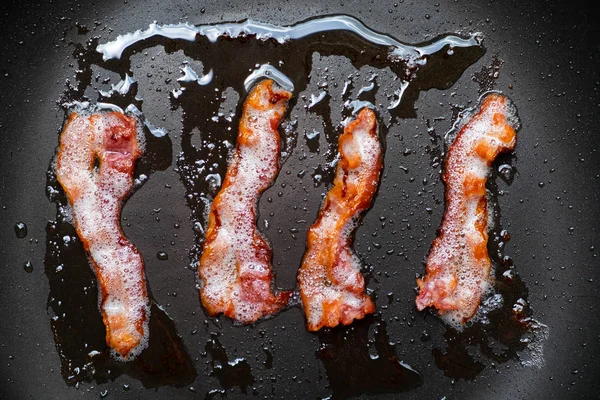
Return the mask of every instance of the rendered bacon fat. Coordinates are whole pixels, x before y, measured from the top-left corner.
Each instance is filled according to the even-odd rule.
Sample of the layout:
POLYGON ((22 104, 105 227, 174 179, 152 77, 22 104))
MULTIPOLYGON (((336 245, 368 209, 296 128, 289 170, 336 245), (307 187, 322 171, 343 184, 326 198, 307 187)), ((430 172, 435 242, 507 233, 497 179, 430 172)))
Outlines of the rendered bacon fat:
POLYGON ((375 304, 365 292, 364 278, 361 272, 361 261, 351 248, 353 231, 356 227, 360 213, 369 208, 377 188, 382 162, 381 146, 378 140, 376 114, 371 110, 365 107, 353 121, 348 124, 339 139, 339 148, 340 158, 337 165, 333 186, 328 193, 321 208, 317 219, 308 232, 307 247, 298 276, 298 281, 308 330, 315 331, 323 327, 333 327, 341 323, 347 325, 355 319, 360 319, 375 310, 375 304))
POLYGON ((135 161, 141 153, 138 143, 135 119, 118 112, 107 112, 84 115, 73 111, 61 135, 56 168, 57 178, 64 189, 71 204, 76 231, 90 258, 100 287, 100 308, 106 329, 106 342, 120 359, 134 358, 147 345, 149 308, 144 275, 143 259, 135 247, 125 238, 119 224, 122 201, 129 193, 133 185, 132 177, 135 161))
POLYGON ((244 104, 235 151, 222 186, 211 207, 203 251, 200 261, 199 274, 202 284, 200 292, 202 304, 210 315, 223 314, 242 323, 250 323, 279 310, 287 304, 291 293, 283 292, 274 295, 271 289, 272 275, 270 246, 256 228, 256 204, 260 195, 272 184, 279 170, 280 140, 278 127, 292 93, 279 88, 272 80, 264 80, 253 88, 244 104))
POLYGON ((442 178, 445 184, 446 209, 438 236, 434 241, 427 260, 425 278, 416 280, 420 290, 416 301, 417 309, 422 310, 429 306, 435 307, 446 322, 457 327, 461 326, 475 315, 482 297, 492 282, 491 272, 491 262, 487 252, 488 232, 488 217, 486 193, 486 181, 491 164, 498 154, 512 150, 516 142, 516 130, 518 122, 513 106, 507 98, 499 94, 491 93, 483 98, 479 111, 471 117, 461 129, 449 149, 442 178))

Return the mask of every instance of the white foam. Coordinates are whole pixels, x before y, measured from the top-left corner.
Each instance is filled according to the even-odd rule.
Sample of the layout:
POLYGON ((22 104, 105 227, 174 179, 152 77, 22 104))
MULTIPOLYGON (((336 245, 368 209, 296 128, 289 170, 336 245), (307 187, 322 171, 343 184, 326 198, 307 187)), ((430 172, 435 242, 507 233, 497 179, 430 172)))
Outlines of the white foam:
MULTIPOLYGON (((359 316, 367 305, 368 300, 363 293, 356 293, 354 288, 364 287, 364 278, 361 273, 362 262, 349 245, 360 215, 365 209, 356 209, 347 221, 339 218, 349 211, 344 208, 350 206, 345 200, 333 197, 334 191, 330 191, 326 197, 318 219, 309 230, 309 237, 313 236, 313 242, 308 243, 308 248, 303 260, 303 266, 299 273, 299 284, 303 295, 309 326, 318 327, 323 325, 330 316, 324 316, 323 304, 340 302, 340 322, 359 316), (336 265, 319 265, 319 252, 323 250, 321 240, 332 240, 336 248, 326 250, 336 252, 338 257, 336 265), (334 282, 331 283, 329 274, 333 274, 334 282), (344 223, 340 231, 339 223, 344 223)), ((360 161, 357 165, 344 169, 338 161, 334 186, 344 185, 357 188, 359 198, 368 195, 367 191, 374 190, 378 180, 372 181, 368 180, 374 170, 379 171, 382 150, 377 135, 373 135, 369 130, 370 126, 356 125, 349 137, 347 131, 339 146, 341 160, 357 157, 360 161)))
MULTIPOLYGON (((470 177, 484 186, 489 172, 489 160, 483 158, 474 151, 481 139, 490 147, 500 149, 510 149, 515 143, 502 143, 496 135, 498 128, 493 120, 496 113, 505 114, 510 109, 505 105, 510 101, 504 97, 502 101, 494 99, 487 103, 487 108, 479 113, 475 114, 476 110, 469 110, 462 115, 461 121, 454 125, 454 130, 461 130, 448 152, 444 174, 446 187, 446 210, 442 227, 443 233, 435 241, 427 261, 428 269, 438 265, 442 269, 429 280, 424 282, 423 293, 434 294, 440 290, 436 285, 440 285, 450 294, 439 301, 448 302, 456 309, 441 311, 443 321, 460 330, 465 321, 469 319, 479 305, 481 299, 491 291, 491 279, 492 265, 487 253, 483 259, 474 259, 474 247, 487 243, 487 232, 488 220, 487 205, 482 215, 477 213, 477 208, 480 201, 486 201, 486 190, 468 196, 464 194, 464 180, 470 177), (477 223, 483 217, 484 233, 480 232, 477 223), (456 288, 452 289, 456 278, 456 288)), ((422 300, 429 305, 436 305, 436 300, 430 304, 422 300)))
MULTIPOLYGON (((255 109, 249 104, 245 105, 241 124, 245 124, 245 129, 251 132, 251 140, 244 145, 238 145, 230 163, 226 177, 230 184, 222 188, 212 206, 212 212, 217 213, 221 224, 215 239, 205 243, 204 250, 212 249, 210 258, 203 256, 200 267, 203 301, 212 304, 234 304, 235 319, 242 321, 252 321, 263 315, 263 303, 246 299, 247 294, 243 292, 239 280, 241 275, 253 280, 254 290, 266 296, 270 291, 270 283, 268 279, 271 273, 271 265, 265 265, 257 253, 257 240, 265 241, 256 226, 256 203, 261 193, 271 185, 278 171, 279 149, 279 135, 273 132, 271 120, 279 120, 285 109, 285 101, 272 106, 269 101, 268 91, 261 89, 261 100, 263 109, 255 109)), ((280 90, 273 86, 274 91, 280 90)))
MULTIPOLYGON (((120 329, 111 331, 113 337, 124 333, 135 338, 139 343, 129 356, 125 355, 120 359, 133 358, 147 345, 149 306, 145 291, 145 282, 143 274, 143 261, 140 255, 130 243, 123 237, 119 225, 119 218, 121 201, 129 192, 133 185, 132 176, 108 167, 108 158, 117 154, 105 150, 103 146, 105 133, 122 124, 120 119, 109 113, 99 113, 95 110, 96 115, 93 126, 88 115, 81 114, 72 119, 69 126, 62 132, 57 165, 57 177, 67 192, 78 193, 73 199, 72 212, 78 233, 83 241, 96 269, 106 286, 106 292, 101 309, 102 313, 109 319, 116 316, 125 318, 126 324, 120 329), (100 169, 91 169, 95 156, 101 160, 100 169), (140 322, 143 326, 143 333, 138 332, 136 327, 140 322)), ((122 162, 134 162, 137 155, 125 155, 122 162)), ((135 135, 141 135, 138 129, 135 135)))

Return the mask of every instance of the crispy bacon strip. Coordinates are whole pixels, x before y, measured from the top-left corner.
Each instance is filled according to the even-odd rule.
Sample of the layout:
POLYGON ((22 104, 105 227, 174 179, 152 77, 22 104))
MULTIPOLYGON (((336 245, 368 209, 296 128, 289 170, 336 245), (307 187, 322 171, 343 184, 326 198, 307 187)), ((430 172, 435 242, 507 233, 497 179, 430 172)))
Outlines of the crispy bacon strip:
POLYGON ((270 262, 271 248, 256 227, 256 204, 260 196, 274 181, 279 169, 280 143, 278 127, 292 93, 279 88, 272 80, 264 80, 255 86, 244 103, 235 152, 222 186, 211 207, 203 250, 198 271, 202 284, 200 295, 203 306, 211 316, 221 313, 242 323, 250 323, 279 310, 288 303, 291 292, 272 293, 271 284, 273 276, 270 262))
POLYGON ((92 263, 100 288, 100 308, 106 329, 106 342, 119 359, 132 359, 145 347, 147 341, 149 309, 144 273, 143 259, 138 251, 124 236, 119 223, 122 202, 129 193, 133 185, 132 177, 135 161, 141 154, 137 139, 136 120, 117 112, 96 113, 91 115, 83 115, 72 112, 60 137, 56 169, 57 177, 71 204, 76 231, 92 263))
POLYGON ((491 163, 500 153, 511 151, 516 144, 516 129, 518 122, 510 101, 501 94, 492 93, 483 98, 479 111, 471 117, 461 129, 449 149, 442 178, 445 184, 446 209, 438 236, 434 241, 428 256, 425 277, 416 281, 420 290, 416 301, 417 309, 422 310, 429 306, 435 307, 447 323, 460 327, 473 317, 477 310, 482 296, 494 279, 490 275, 491 263, 487 250, 488 233, 487 228, 488 218, 486 192, 486 181, 491 163))
POLYGON ((307 330, 316 331, 323 327, 333 327, 341 323, 348 326, 355 319, 360 319, 375 310, 374 302, 365 292, 364 278, 360 271, 362 263, 352 249, 352 235, 361 213, 370 207, 377 188, 382 162, 382 152, 377 133, 376 114, 371 110, 365 107, 353 121, 348 124, 339 139, 339 148, 340 158, 337 165, 333 186, 328 193, 321 208, 317 219, 308 232, 307 247, 297 278, 307 322, 307 330))

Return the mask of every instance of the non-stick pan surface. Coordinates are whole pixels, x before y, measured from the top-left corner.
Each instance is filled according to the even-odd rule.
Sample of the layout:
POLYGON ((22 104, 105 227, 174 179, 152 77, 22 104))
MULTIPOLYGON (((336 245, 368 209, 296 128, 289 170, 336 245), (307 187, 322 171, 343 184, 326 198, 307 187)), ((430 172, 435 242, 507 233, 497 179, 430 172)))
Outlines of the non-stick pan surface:
MULTIPOLYGON (((600 164, 598 157, 600 35, 597 19, 590 2, 459 2, 360 1, 326 2, 148 2, 136 1, 4 3, 0 6, 1 187, 0 350, 0 398, 68 399, 73 398, 271 398, 302 399, 335 397, 431 399, 596 398, 600 392, 600 325, 597 318, 598 282, 600 164), (130 66, 135 74, 157 84, 141 88, 146 116, 169 128, 169 137, 148 144, 155 158, 142 165, 150 178, 129 198, 123 210, 123 230, 142 252, 153 302, 151 328, 156 338, 141 362, 128 366, 92 354, 103 350, 102 321, 97 310, 95 281, 71 227, 58 221, 50 166, 66 113, 57 102, 81 80, 77 52, 97 36, 104 42, 154 22, 203 24, 252 19, 286 26, 318 15, 351 14, 376 31, 387 33, 406 43, 421 43, 446 33, 483 32, 485 52, 470 59, 449 87, 418 90, 405 117, 387 122, 384 175, 373 207, 365 216, 356 234, 355 249, 367 267, 368 285, 377 301, 377 314, 352 326, 315 334, 307 333, 299 306, 250 327, 235 326, 227 318, 211 319, 201 310, 190 256, 197 239, 181 173, 186 133, 178 110, 153 101, 168 69, 177 79, 181 58, 168 65, 156 65, 153 56, 164 53, 162 41, 141 50, 130 66), (527 314, 547 328, 519 332, 501 319, 462 335, 450 330, 431 313, 415 311, 415 275, 424 272, 424 260, 443 213, 443 191, 436 159, 443 150, 443 137, 461 108, 474 106, 484 83, 515 101, 522 124, 515 153, 495 162, 494 170, 510 164, 510 176, 494 173, 488 188, 493 192, 497 223, 491 242, 504 229, 511 236, 502 249, 489 245, 512 265, 513 283, 504 288, 504 301, 526 300, 527 314), (52 252, 61 240, 62 254, 52 252)), ((293 288, 306 236, 329 181, 314 180, 322 153, 312 152, 304 131, 324 128, 317 117, 291 128, 297 140, 274 186, 265 193, 259 207, 261 228, 272 244, 278 287, 293 288)), ((106 72, 93 70, 92 87, 110 88, 106 72)), ((239 111, 236 98, 229 107, 239 111)))

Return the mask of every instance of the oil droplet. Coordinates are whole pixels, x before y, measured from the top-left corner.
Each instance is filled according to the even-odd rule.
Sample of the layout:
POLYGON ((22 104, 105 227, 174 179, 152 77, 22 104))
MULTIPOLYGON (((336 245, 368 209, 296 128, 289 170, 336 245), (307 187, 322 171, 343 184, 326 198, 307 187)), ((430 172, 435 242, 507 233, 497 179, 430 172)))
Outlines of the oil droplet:
POLYGON ((393 302, 393 298, 394 296, 393 292, 388 292, 387 295, 388 300, 388 304, 391 304, 393 302))
POLYGON ((310 140, 317 138, 320 134, 320 132, 316 130, 313 130, 309 132, 306 132, 306 138, 310 140))
POLYGON ((157 258, 160 260, 164 260, 163 261, 168 259, 168 255, 167 253, 163 251, 159 251, 157 254, 157 258))
POLYGON ((27 234, 27 228, 26 224, 22 222, 17 222, 14 227, 16 235, 19 238, 25 238, 27 234))
POLYGON ((24 270, 28 273, 32 273, 33 271, 33 265, 30 261, 26 261, 23 266, 24 270))
POLYGON ((507 164, 502 164, 498 169, 500 176, 505 182, 509 184, 513 182, 515 172, 514 168, 511 165, 507 164))

